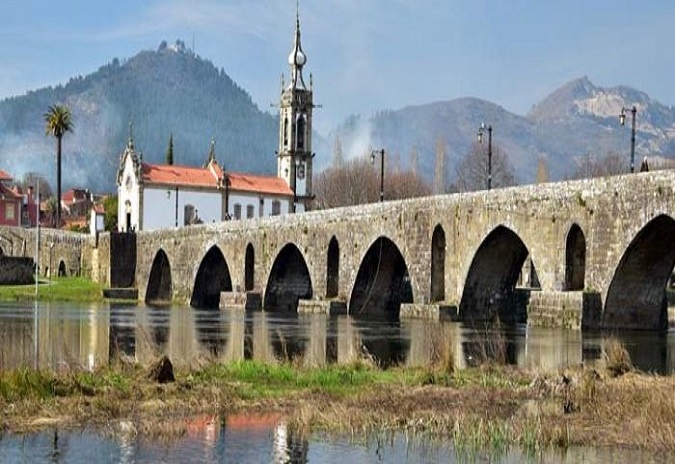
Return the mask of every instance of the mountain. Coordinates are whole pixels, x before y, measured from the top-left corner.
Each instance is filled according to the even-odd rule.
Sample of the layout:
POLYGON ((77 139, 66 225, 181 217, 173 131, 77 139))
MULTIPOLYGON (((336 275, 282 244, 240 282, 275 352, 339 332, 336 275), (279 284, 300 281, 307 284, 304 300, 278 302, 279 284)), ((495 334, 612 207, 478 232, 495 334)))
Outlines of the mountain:
POLYGON ((409 167, 411 152, 417 152, 418 170, 429 182, 433 179, 436 145, 439 140, 444 143, 448 157, 446 164, 448 180, 453 180, 455 176, 454 168, 462 156, 469 152, 476 140, 477 130, 482 121, 493 126, 493 145, 506 153, 520 183, 532 183, 535 179, 539 159, 544 158, 552 181, 571 175, 580 159, 587 156, 602 157, 610 153, 626 154, 626 170, 629 165, 630 139, 630 112, 625 127, 620 126, 618 117, 623 107, 637 106, 636 167, 644 156, 675 156, 675 109, 650 99, 647 94, 624 86, 609 88, 595 87, 588 78, 583 77, 564 84, 533 107, 527 115, 517 115, 496 104, 474 98, 463 98, 380 112, 368 118, 352 115, 330 135, 329 139, 339 138, 346 156, 367 153, 370 148, 385 147, 390 155, 390 162, 403 168, 409 167))
POLYGON ((46 176, 53 183, 55 168, 55 140, 46 136, 43 115, 49 106, 56 103, 65 104, 72 111, 75 129, 63 138, 63 187, 76 186, 112 191, 115 186, 115 175, 120 153, 126 144, 132 122, 135 145, 147 162, 164 162, 169 139, 173 135, 175 164, 201 165, 207 158, 211 138, 215 137, 217 159, 229 169, 267 174, 276 172, 276 160, 274 152, 277 147, 278 127, 277 117, 260 111, 245 91, 234 83, 225 72, 187 49, 182 41, 178 41, 170 47, 164 41, 156 51, 143 51, 123 62, 116 58, 92 74, 72 78, 64 85, 45 88, 0 101, 0 157, 2 168, 18 178, 25 172, 36 171, 46 176))

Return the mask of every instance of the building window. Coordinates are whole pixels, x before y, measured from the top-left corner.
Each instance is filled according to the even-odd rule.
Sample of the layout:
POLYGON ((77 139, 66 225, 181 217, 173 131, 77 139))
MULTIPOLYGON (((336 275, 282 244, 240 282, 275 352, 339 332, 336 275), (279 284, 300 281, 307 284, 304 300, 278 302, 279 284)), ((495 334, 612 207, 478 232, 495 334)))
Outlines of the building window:
POLYGON ((247 205, 246 210, 246 217, 249 218, 253 218, 254 216, 254 206, 252 205, 247 205))
POLYGON ((14 203, 6 203, 5 208, 5 219, 10 220, 14 220, 15 218, 15 210, 14 203))
POLYGON ((272 216, 279 215, 281 211, 281 202, 278 200, 274 200, 272 203, 272 216))
POLYGON ((242 218, 241 217, 242 208, 241 204, 237 203, 238 204, 234 204, 234 218, 238 220, 242 218))
POLYGON ((263 217, 264 215, 264 198, 260 198, 259 205, 259 217, 263 217))

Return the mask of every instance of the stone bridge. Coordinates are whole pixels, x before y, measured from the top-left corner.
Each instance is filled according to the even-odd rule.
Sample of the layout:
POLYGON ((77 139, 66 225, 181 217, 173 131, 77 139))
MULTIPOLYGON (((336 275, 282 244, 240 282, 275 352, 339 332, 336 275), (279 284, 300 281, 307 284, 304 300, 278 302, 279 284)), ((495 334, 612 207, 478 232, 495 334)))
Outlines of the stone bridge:
MULTIPOLYGON (((341 306, 354 316, 369 317, 447 314, 465 321, 527 321, 532 324, 613 328, 664 329, 667 325, 666 286, 675 265, 675 170, 438 196, 298 214, 136 233, 135 285, 145 301, 184 300, 197 307, 217 307, 221 301, 248 301, 258 294, 266 311, 328 310, 341 306)), ((103 235, 98 243, 82 242, 82 269, 107 283, 112 272, 108 260, 88 257, 110 255, 110 235, 103 235)))

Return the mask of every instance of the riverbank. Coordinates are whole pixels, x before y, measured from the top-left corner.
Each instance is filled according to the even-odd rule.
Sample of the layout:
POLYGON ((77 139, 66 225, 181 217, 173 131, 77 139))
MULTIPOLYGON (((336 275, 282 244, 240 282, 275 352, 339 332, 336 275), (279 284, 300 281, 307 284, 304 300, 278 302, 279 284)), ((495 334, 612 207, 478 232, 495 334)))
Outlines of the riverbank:
POLYGON ((83 277, 55 277, 50 280, 44 279, 39 280, 36 294, 36 288, 34 284, 28 285, 6 285, 0 286, 0 301, 33 301, 37 299, 39 301, 66 301, 89 302, 98 302, 103 300, 103 290, 104 286, 83 277))
POLYGON ((675 376, 659 377, 632 371, 623 350, 615 345, 602 366, 578 368, 553 372, 539 372, 491 365, 459 370, 441 358, 435 365, 419 369, 394 368, 382 370, 365 360, 347 366, 303 367, 296 363, 266 364, 250 361, 222 364, 203 362, 200 366, 175 370, 173 382, 159 383, 151 377, 152 367, 121 361, 92 372, 69 369, 60 372, 23 370, 0 373, 0 408, 3 412, 1 430, 20 433, 43 429, 79 427, 85 425, 99 426, 109 433, 120 433, 167 439, 184 434, 196 416, 207 414, 223 422, 228 415, 243 413, 276 413, 300 434, 322 430, 359 436, 363 434, 401 431, 424 434, 443 440, 453 440, 454 446, 498 451, 517 446, 531 452, 553 447, 562 449, 576 445, 627 447, 675 455, 675 376))

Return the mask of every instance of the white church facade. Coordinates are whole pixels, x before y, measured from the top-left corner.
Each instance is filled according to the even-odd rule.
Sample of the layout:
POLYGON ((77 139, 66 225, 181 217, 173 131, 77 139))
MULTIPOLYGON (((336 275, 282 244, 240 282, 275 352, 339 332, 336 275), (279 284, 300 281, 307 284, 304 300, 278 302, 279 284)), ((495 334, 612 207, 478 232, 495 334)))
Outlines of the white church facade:
POLYGON ((310 209, 312 198, 312 165, 314 155, 311 150, 313 96, 311 78, 309 89, 304 83, 302 69, 307 60, 301 46, 299 18, 296 14, 295 41, 288 60, 291 73, 290 85, 282 84, 279 112, 279 148, 277 152, 277 176, 267 176, 226 171, 216 162, 213 139, 207 161, 203 167, 182 166, 170 164, 153 164, 144 162, 141 153, 135 150, 132 133, 120 158, 117 176, 118 196, 118 231, 125 232, 187 226, 193 224, 208 223, 302 212, 310 209))

